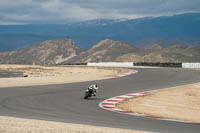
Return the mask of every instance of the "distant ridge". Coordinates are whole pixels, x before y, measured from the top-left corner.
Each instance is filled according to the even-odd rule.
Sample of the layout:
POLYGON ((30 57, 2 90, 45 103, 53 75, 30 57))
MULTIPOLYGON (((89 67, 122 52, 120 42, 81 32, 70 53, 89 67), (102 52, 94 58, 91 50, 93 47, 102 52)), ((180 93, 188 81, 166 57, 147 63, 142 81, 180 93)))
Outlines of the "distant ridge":
POLYGON ((139 48, 124 42, 120 41, 116 41, 108 39, 101 41, 88 50, 86 51, 79 48, 70 38, 66 40, 49 40, 38 44, 26 49, 22 49, 6 52, 0 52, 0 64, 30 64, 43 65, 66 64, 76 63, 97 62, 200 62, 200 46, 191 46, 178 44, 169 46, 163 46, 159 44, 154 44, 147 48, 139 48))
POLYGON ((21 48, 26 48, 38 43, 42 42, 46 40, 72 39, 81 48, 86 50, 90 48, 102 40, 108 38, 112 40, 117 40, 131 44, 135 44, 139 47, 143 48, 148 45, 154 43, 160 44, 165 46, 174 45, 178 43, 186 45, 200 45, 200 29, 199 31, 200 23, 200 13, 189 13, 187 14, 183 14, 171 16, 154 17, 148 18, 143 18, 128 20, 99 19, 77 23, 71 24, 55 24, 19 25, 0 25, 0 51, 5 50, 15 50, 21 48))

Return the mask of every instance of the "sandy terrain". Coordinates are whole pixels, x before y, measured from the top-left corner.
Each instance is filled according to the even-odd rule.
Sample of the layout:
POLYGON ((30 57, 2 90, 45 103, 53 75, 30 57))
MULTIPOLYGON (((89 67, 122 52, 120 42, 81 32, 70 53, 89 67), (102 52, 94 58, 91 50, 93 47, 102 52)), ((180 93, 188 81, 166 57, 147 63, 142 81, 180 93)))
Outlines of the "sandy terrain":
POLYGON ((141 114, 165 118, 180 120, 197 123, 200 123, 200 83, 196 84, 181 86, 173 88, 165 89, 151 92, 150 94, 146 96, 138 97, 122 101, 118 106, 118 107, 130 112, 135 112, 141 114))
POLYGON ((85 66, 79 67, 75 67, 67 66, 69 67, 64 66, 50 67, 37 66, 25 65, 0 65, 0 70, 13 71, 19 72, 19 71, 24 73, 24 75, 28 75, 28 77, 8 78, 1 78, 0 83, 0 87, 24 86, 42 85, 55 84, 68 83, 86 81, 104 79, 111 78, 116 75, 122 73, 124 73, 128 71, 127 69, 111 68, 107 68, 89 67, 83 67, 85 66))
POLYGON ((105 127, 90 126, 86 125, 74 124, 70 124, 58 122, 54 122, 38 120, 34 120, 18 118, 6 117, 1 117, 0 115, 0 133, 145 133, 141 131, 126 130, 124 129, 111 128, 105 127))

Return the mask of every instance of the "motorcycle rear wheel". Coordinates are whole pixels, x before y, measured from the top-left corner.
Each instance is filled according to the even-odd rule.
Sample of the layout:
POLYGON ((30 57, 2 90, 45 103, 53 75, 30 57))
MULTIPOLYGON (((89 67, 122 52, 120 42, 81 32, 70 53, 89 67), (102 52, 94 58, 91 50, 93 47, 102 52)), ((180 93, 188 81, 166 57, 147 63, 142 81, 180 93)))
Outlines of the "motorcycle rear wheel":
POLYGON ((88 92, 86 92, 84 98, 85 99, 89 98, 90 96, 88 92))

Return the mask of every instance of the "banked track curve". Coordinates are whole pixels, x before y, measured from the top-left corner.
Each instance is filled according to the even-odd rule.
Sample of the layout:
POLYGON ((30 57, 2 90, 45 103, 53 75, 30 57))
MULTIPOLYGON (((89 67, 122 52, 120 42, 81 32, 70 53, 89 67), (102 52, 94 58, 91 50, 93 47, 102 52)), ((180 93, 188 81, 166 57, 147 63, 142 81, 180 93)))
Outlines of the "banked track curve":
POLYGON ((74 123, 94 125, 112 127, 140 130, 159 132, 172 132, 189 133, 196 132, 200 131, 200 127, 199 125, 170 121, 165 121, 141 117, 139 116, 133 116, 110 112, 111 111, 104 110, 98 107, 98 104, 102 101, 108 98, 116 96, 125 94, 149 91, 158 89, 162 88, 173 87, 179 85, 194 83, 200 81, 200 71, 195 70, 183 69, 175 69, 165 68, 163 69, 135 69, 139 71, 136 74, 118 78, 104 80, 85 82, 79 83, 75 83, 56 85, 49 85, 24 87, 20 87, 0 88, 0 115, 5 116, 10 116, 26 118, 48 120, 74 123), (98 94, 97 98, 92 98, 88 100, 83 100, 84 92, 87 86, 95 82, 97 82, 101 87, 98 94))

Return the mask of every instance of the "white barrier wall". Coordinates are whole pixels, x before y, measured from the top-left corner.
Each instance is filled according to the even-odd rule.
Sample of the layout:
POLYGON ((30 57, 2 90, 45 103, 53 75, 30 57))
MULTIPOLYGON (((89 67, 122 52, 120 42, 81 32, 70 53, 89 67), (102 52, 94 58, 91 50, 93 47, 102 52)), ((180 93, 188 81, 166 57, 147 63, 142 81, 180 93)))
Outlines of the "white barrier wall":
POLYGON ((182 68, 200 68, 200 63, 182 63, 182 68))
POLYGON ((100 62, 98 63, 90 62, 86 64, 88 65, 86 66, 95 66, 110 67, 133 67, 133 62, 100 62))

